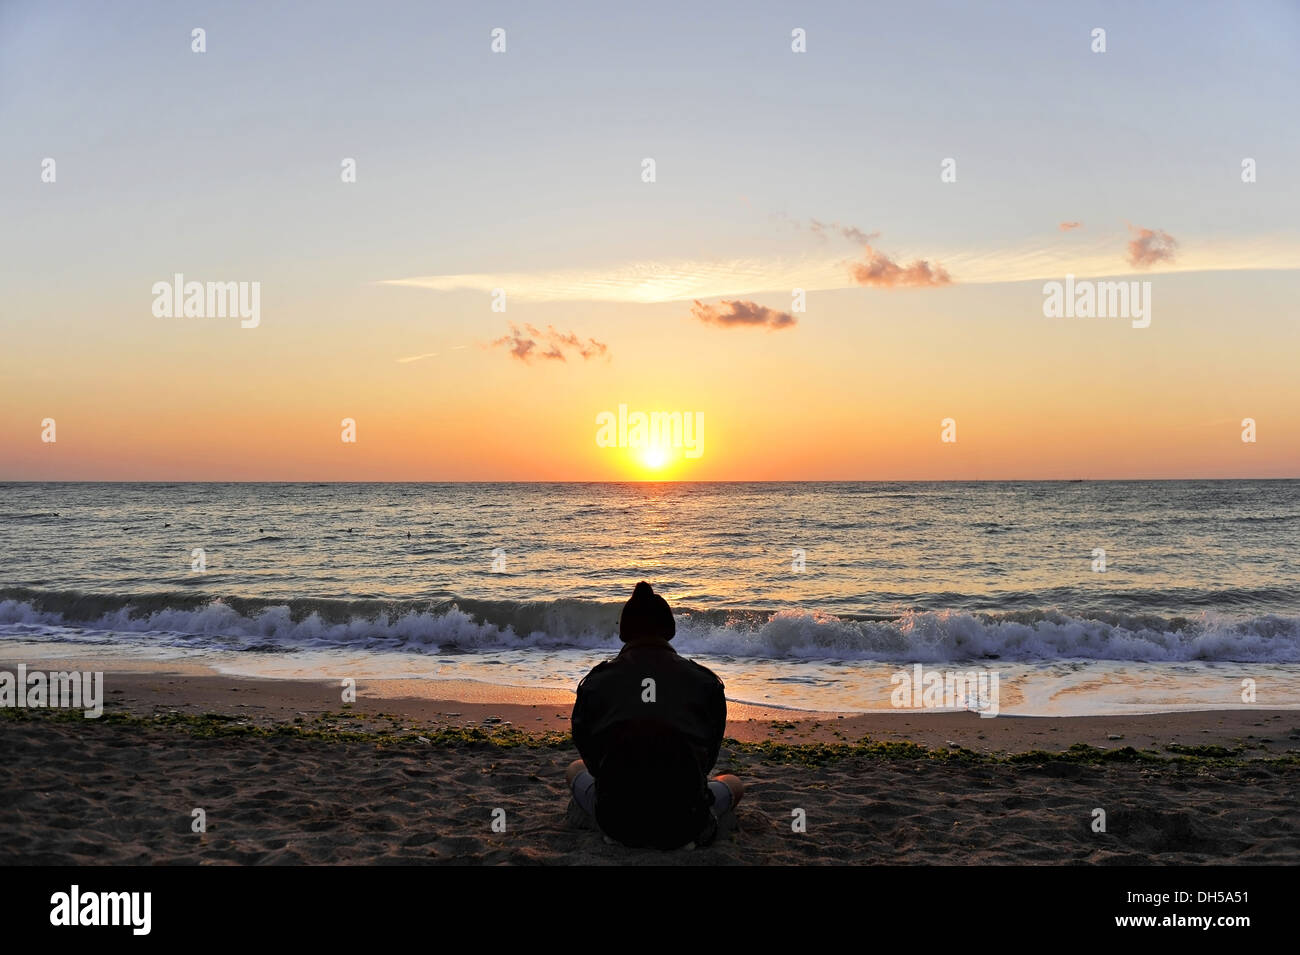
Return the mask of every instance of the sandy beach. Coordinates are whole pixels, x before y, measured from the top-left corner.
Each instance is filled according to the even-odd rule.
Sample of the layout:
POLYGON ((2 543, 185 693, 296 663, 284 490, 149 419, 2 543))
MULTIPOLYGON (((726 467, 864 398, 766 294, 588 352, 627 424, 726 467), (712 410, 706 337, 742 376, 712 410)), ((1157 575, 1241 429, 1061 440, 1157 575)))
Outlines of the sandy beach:
POLYGON ((167 945, 325 942, 539 926, 524 901, 616 938, 641 937, 638 906, 603 866, 796 866, 789 888, 703 873, 696 893, 719 925, 807 924, 844 896, 843 886, 814 887, 812 865, 870 866, 860 913, 896 935, 955 947, 972 935, 1054 941, 1094 930, 1277 927, 1291 914, 1279 867, 1300 865, 1300 241, 1294 112, 1300 75, 1298 2, 1071 4, 706 4, 210 3, 0 0, 5 302, 0 325, 0 865, 23 868, 0 913, 5 929, 143 931, 119 916, 149 902, 167 945), (546 891, 459 878, 456 889, 350 868, 379 864, 570 866, 546 891))
POLYGON ((1300 714, 1293 711, 1232 710, 1121 717, 979 719, 975 714, 806 714, 733 706, 717 771, 738 773, 750 787, 734 822, 712 847, 668 853, 629 851, 570 818, 563 771, 576 753, 567 737, 569 706, 560 692, 538 690, 545 699, 492 700, 492 688, 424 683, 419 698, 408 684, 359 685, 355 703, 343 705, 334 683, 240 679, 160 665, 148 672, 106 673, 104 718, 92 721, 62 710, 1 710, 0 831, 19 835, 0 846, 1 864, 523 863, 528 864, 1007 864, 1295 864, 1300 858, 1293 794, 1300 779, 1300 714), (203 809, 207 831, 193 832, 194 809, 203 809), (427 694, 449 688, 465 699, 431 699, 427 694), (1105 811, 1106 832, 1093 831, 1096 809, 1105 811))

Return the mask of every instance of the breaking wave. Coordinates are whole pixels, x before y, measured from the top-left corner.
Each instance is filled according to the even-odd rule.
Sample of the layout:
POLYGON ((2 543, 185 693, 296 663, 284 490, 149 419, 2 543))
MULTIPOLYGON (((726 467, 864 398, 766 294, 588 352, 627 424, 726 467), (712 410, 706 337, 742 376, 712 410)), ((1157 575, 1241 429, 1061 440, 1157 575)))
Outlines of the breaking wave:
MULTIPOLYGON (((621 604, 570 599, 532 602, 464 599, 427 601, 391 600, 267 599, 180 594, 116 595, 10 588, 0 591, 0 638, 112 644, 128 643, 201 649, 270 652, 330 648, 421 653, 563 647, 610 649, 618 646, 617 625, 621 604)), ((676 646, 682 653, 765 659, 927 662, 991 659, 1025 662, 1077 659, 1146 662, 1218 661, 1300 663, 1300 618, 1280 615, 1245 616, 1209 612, 1175 618, 1118 612, 1077 616, 1051 609, 1006 612, 910 611, 888 619, 857 619, 804 610, 728 611, 678 608, 676 646)))

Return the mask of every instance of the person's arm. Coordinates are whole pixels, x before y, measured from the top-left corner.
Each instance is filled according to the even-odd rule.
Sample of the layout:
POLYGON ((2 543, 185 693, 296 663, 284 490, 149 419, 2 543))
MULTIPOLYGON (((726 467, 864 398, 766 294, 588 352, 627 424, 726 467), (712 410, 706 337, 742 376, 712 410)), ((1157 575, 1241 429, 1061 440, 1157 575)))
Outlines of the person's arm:
POLYGON ((725 732, 727 719, 727 713, 724 684, 712 673, 714 681, 710 708, 713 731, 711 739, 709 762, 710 767, 715 766, 725 732))
POLYGON ((595 753, 592 741, 592 729, 595 717, 589 683, 590 674, 579 683, 576 692, 576 697, 571 719, 571 732, 575 745, 589 772, 594 772, 598 762, 594 762, 595 753))

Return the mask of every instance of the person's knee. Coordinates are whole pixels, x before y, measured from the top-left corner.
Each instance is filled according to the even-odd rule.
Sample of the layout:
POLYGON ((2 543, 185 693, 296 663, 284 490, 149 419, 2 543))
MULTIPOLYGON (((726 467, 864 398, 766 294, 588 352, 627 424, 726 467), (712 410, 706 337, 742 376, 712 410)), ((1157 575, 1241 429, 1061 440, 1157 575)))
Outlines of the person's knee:
POLYGON ((581 759, 577 759, 570 764, 566 770, 566 782, 571 789, 575 779, 586 770, 585 762, 581 759))
POLYGON ((734 808, 736 804, 740 801, 745 791, 744 783, 736 776, 729 774, 724 774, 716 777, 718 781, 722 783, 727 787, 731 794, 731 806, 734 808))

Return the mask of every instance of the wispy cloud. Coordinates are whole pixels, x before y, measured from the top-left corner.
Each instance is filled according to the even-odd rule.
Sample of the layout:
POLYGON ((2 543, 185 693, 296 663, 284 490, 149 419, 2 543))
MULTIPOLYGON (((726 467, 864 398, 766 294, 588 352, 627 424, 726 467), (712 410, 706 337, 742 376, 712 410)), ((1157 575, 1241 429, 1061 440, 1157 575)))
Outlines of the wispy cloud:
MULTIPOLYGON (((734 259, 715 261, 652 261, 625 263, 604 268, 547 270, 524 272, 478 273, 422 276, 390 280, 380 283, 446 292, 467 290, 490 294, 495 288, 507 288, 511 301, 551 302, 558 301, 601 301, 645 304, 717 298, 742 292, 786 290, 799 285, 798 276, 815 276, 831 262, 804 260, 734 259)), ((814 280, 834 283, 837 279, 830 273, 814 280)), ((841 270, 839 285, 846 284, 841 270)))
POLYGON ((879 237, 880 233, 867 233, 857 227, 834 222, 827 224, 815 219, 810 219, 809 230, 823 239, 828 232, 839 234, 845 238, 866 246, 879 237))
POLYGON ((1060 223, 1058 227, 1060 231, 1070 231, 1082 228, 1084 224, 1080 221, 1066 221, 1060 223))
POLYGON ((750 301, 733 300, 729 301, 725 300, 715 305, 705 305, 696 299, 691 310, 692 315, 702 323, 725 327, 751 326, 766 327, 769 331, 794 326, 796 321, 792 314, 775 310, 750 301))
MULTIPOLYGON (((395 279, 380 284, 448 292, 470 291, 489 296, 494 288, 507 288, 511 302, 587 301, 638 304, 744 299, 772 293, 790 294, 791 290, 828 291, 863 287, 851 275, 843 254, 814 256, 630 262, 604 268, 434 275, 395 279)), ((1112 276, 1138 271, 1116 259, 1117 232, 1090 229, 1077 233, 1056 233, 970 248, 931 248, 925 261, 943 263, 943 269, 966 285, 1058 279, 1067 273, 1079 276, 1112 276)), ((1300 240, 1292 234, 1206 238, 1179 250, 1177 260, 1163 259, 1143 269, 1154 273, 1177 272, 1300 269, 1300 240)), ((896 261, 907 261, 916 256, 899 254, 896 261)))
POLYGON ((1127 259, 1131 266, 1146 268, 1159 262, 1173 261, 1178 243, 1175 238, 1163 231, 1129 225, 1129 229, 1134 235, 1127 245, 1127 259))
POLYGON ((418 361, 427 358, 438 356, 439 353, 422 353, 424 354, 415 355, 396 359, 398 363, 408 363, 418 361))
POLYGON ((582 341, 574 332, 563 333, 548 325, 544 332, 525 322, 522 328, 510 322, 510 333, 489 343, 487 347, 504 347, 511 356, 525 363, 529 363, 534 359, 558 361, 567 361, 566 348, 586 360, 598 357, 608 357, 608 346, 591 338, 582 341))

